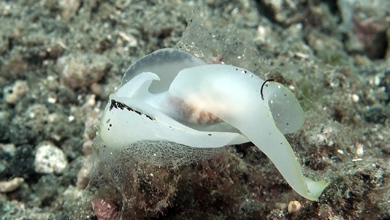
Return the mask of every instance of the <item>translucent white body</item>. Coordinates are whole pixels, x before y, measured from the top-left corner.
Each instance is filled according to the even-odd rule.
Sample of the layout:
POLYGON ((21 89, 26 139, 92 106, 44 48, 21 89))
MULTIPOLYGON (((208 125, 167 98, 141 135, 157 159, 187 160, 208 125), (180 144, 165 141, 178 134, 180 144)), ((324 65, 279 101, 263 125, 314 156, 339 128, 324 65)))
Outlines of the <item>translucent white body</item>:
POLYGON ((227 65, 208 65, 195 57, 179 50, 169 49, 163 49, 145 57, 138 61, 126 72, 120 88, 116 93, 111 95, 101 122, 100 131, 100 137, 107 147, 116 148, 125 148, 130 145, 142 141, 167 141, 197 148, 215 148, 248 142, 252 142, 267 155, 294 190, 306 198, 312 200, 316 200, 328 184, 324 181, 318 182, 313 181, 303 176, 300 165, 290 145, 283 134, 291 133, 300 129, 304 121, 304 113, 294 95, 286 87, 274 82, 266 82, 247 70, 238 67, 227 65))

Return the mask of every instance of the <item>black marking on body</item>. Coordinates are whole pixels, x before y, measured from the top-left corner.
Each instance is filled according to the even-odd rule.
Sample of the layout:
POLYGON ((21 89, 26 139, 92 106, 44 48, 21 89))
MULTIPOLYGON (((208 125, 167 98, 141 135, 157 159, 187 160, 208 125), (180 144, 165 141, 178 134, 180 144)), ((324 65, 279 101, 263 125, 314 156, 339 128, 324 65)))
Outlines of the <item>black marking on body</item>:
POLYGON ((132 108, 120 102, 113 100, 111 100, 111 105, 110 103, 109 111, 110 111, 114 108, 116 109, 125 110, 125 109, 129 111, 134 112, 139 115, 141 116, 142 115, 146 115, 144 116, 151 120, 155 120, 156 119, 152 117, 146 114, 145 114, 138 110, 132 108))
POLYGON ((143 114, 139 111, 132 109, 133 111, 139 115, 141 115, 143 114))
POLYGON ((111 105, 110 103, 109 111, 111 111, 114 107, 117 108, 116 106, 116 102, 112 100, 111 101, 111 105))
POLYGON ((264 81, 261 87, 261 93, 260 91, 262 100, 264 100, 263 91, 264 87, 267 82, 272 82, 276 80, 273 79, 268 79, 264 81))
POLYGON ((151 120, 156 120, 150 116, 145 114, 145 116, 151 120))

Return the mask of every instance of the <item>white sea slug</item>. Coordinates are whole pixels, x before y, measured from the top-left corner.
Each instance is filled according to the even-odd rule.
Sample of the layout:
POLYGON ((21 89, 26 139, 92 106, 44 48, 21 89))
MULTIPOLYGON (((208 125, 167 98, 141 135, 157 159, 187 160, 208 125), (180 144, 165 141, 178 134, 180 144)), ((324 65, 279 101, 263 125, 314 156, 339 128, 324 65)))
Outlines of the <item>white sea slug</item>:
POLYGON ((145 141, 158 141, 171 142, 195 148, 215 148, 248 142, 254 143, 275 165, 289 184, 297 193, 310 200, 316 200, 328 184, 324 181, 316 182, 304 176, 301 170, 301 166, 284 134, 292 133, 300 129, 304 121, 304 113, 293 93, 283 86, 275 82, 264 81, 249 71, 235 66, 209 64, 187 53, 173 49, 162 49, 142 58, 129 68, 123 78, 121 86, 115 93, 111 95, 103 116, 100 127, 100 137, 107 148, 112 149, 124 149, 131 145, 145 141))

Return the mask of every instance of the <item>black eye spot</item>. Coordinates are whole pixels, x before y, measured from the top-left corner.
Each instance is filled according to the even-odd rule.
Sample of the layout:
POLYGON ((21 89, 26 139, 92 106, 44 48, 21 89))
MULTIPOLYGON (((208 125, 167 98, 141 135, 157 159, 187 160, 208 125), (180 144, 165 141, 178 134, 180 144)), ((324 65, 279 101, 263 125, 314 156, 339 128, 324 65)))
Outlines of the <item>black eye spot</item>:
POLYGON ((289 125, 289 123, 286 123, 286 125, 289 125))
POLYGON ((112 127, 112 124, 109 124, 109 127, 112 127))
POLYGON ((212 136, 212 134, 208 134, 208 136, 212 136))

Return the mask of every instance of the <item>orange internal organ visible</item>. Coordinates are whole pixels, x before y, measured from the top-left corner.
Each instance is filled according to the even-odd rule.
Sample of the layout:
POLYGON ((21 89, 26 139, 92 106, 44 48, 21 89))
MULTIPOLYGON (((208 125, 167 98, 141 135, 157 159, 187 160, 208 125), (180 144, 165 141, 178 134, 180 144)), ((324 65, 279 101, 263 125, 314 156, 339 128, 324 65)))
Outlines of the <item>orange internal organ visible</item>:
POLYGON ((212 113, 208 111, 201 107, 206 103, 202 103, 199 99, 197 102, 190 102, 192 103, 196 103, 196 106, 192 104, 190 104, 184 100, 177 98, 171 98, 170 100, 170 104, 174 109, 176 114, 181 115, 178 119, 191 124, 207 125, 211 125, 216 124, 222 122, 222 120, 218 117, 212 113))

